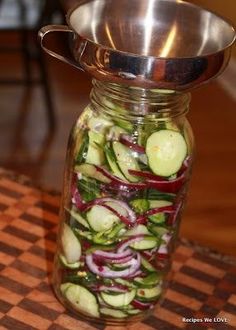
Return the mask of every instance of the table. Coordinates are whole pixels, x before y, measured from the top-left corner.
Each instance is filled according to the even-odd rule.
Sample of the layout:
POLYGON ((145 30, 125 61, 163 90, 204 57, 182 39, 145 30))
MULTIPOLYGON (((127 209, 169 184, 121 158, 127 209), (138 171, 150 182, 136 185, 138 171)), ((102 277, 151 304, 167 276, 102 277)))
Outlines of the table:
MULTIPOLYGON (((56 246, 56 235, 58 223, 58 215, 59 195, 55 193, 49 193, 34 187, 25 177, 19 177, 0 169, 0 308, 0 329, 21 330, 91 330, 100 329, 111 330, 115 327, 98 325, 78 320, 59 303, 54 296, 50 285, 53 257, 56 246)), ((166 294, 165 299, 159 311, 141 323, 129 326, 125 328, 120 327, 116 330, 135 329, 143 330, 212 329, 236 329, 236 259, 216 254, 206 249, 182 240, 176 251, 173 264, 173 279, 166 294), (192 318, 198 319, 200 322, 193 323, 192 318)))

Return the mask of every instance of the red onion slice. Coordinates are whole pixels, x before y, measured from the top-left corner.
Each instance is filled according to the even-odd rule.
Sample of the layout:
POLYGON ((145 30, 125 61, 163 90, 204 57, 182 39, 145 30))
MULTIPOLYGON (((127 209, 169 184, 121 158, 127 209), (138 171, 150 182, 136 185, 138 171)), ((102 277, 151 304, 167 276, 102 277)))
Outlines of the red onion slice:
POLYGON ((103 198, 99 200, 103 200, 104 203, 109 202, 115 203, 126 211, 129 218, 132 222, 135 222, 136 218, 135 212, 128 206, 128 204, 122 201, 116 200, 112 198, 103 198))
POLYGON ((140 190, 148 188, 146 183, 132 183, 124 181, 113 175, 110 172, 103 168, 96 165, 95 166, 97 170, 98 171, 108 178, 111 179, 113 185, 121 188, 122 190, 122 187, 126 187, 132 189, 140 190))
POLYGON ((156 181, 165 181, 166 179, 164 177, 158 176, 149 172, 143 171, 141 171, 129 169, 128 171, 129 173, 130 174, 135 176, 144 178, 156 181))
POLYGON ((135 242, 138 242, 144 239, 144 235, 142 233, 141 235, 137 235, 130 238, 120 243, 118 248, 117 251, 119 253, 121 253, 125 251, 128 246, 129 248, 129 245, 135 242))
POLYGON ((125 293, 129 291, 128 288, 128 287, 120 285, 111 285, 113 286, 105 285, 100 285, 99 287, 98 285, 97 291, 99 292, 108 291, 120 293, 125 293))
POLYGON ((129 265, 128 262, 134 257, 134 253, 130 250, 126 250, 125 252, 117 254, 113 253, 106 252, 102 251, 95 251, 93 254, 94 260, 98 262, 103 262, 111 264, 124 264, 124 267, 129 265))
POLYGON ((176 212, 174 206, 172 205, 168 205, 170 206, 166 206, 154 208, 147 211, 141 215, 137 218, 137 222, 138 224, 142 223, 146 221, 148 216, 154 215, 158 213, 163 213, 172 214, 176 212))
POLYGON ((138 309, 142 310, 151 309, 155 306, 151 303, 142 302, 135 299, 131 302, 131 305, 138 309))
POLYGON ((120 137, 120 141, 121 143, 134 151, 138 152, 139 153, 143 153, 141 154, 145 153, 145 149, 144 147, 134 143, 132 140, 132 138, 130 136, 123 134, 120 137))
POLYGON ((93 252, 93 255, 106 259, 116 259, 116 260, 125 258, 126 257, 132 255, 132 251, 131 250, 127 250, 121 253, 117 253, 109 252, 101 250, 98 250, 93 252))
POLYGON ((122 277, 120 278, 126 277, 136 272, 139 268, 141 263, 141 259, 139 254, 137 254, 137 259, 133 258, 129 263, 130 267, 127 269, 119 271, 115 271, 110 269, 106 266, 99 266, 94 263, 92 254, 88 254, 90 255, 86 255, 86 263, 91 272, 102 277, 111 278, 117 278, 122 277))

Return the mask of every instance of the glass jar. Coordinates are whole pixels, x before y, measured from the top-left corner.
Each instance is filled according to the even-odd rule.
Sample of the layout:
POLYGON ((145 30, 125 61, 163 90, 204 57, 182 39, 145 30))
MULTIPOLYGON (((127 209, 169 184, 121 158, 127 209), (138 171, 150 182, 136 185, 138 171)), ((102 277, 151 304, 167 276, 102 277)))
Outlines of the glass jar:
POLYGON ((167 275, 170 269, 172 257, 192 166, 193 142, 193 135, 185 115, 188 110, 190 95, 166 90, 150 90, 107 83, 94 80, 91 95, 91 101, 75 124, 69 140, 60 217, 61 222, 58 238, 58 246, 54 264, 53 284, 57 297, 68 309, 87 319, 113 325, 127 324, 147 317, 161 302, 167 283, 167 275))

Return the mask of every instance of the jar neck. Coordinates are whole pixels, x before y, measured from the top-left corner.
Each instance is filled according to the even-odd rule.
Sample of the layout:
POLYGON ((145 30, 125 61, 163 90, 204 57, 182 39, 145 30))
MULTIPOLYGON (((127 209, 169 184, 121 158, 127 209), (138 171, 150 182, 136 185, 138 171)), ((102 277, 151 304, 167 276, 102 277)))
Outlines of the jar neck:
POLYGON ((136 87, 132 87, 99 81, 94 79, 93 82, 93 88, 90 95, 92 105, 96 112, 102 112, 110 116, 118 116, 128 120, 135 120, 146 118, 156 120, 167 120, 171 118, 185 115, 188 111, 191 97, 189 93, 182 93, 168 90, 152 89, 145 89, 136 87))

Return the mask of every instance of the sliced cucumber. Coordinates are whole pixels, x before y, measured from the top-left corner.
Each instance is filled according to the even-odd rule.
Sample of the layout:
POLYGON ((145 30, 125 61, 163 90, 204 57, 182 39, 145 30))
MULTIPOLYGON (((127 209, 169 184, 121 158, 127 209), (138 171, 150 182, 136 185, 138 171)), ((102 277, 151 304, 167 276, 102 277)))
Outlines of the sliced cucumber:
POLYGON ((118 126, 114 126, 110 128, 108 134, 106 136, 107 140, 110 141, 119 140, 121 134, 127 134, 127 131, 122 128, 118 126))
POLYGON ((65 267, 71 269, 78 269, 80 266, 80 262, 78 261, 74 263, 68 263, 64 255, 60 254, 59 257, 61 264, 65 267))
POLYGON ((148 276, 143 278, 144 277, 138 277, 134 278, 134 283, 139 286, 144 287, 148 287, 156 285, 160 282, 161 278, 161 276, 156 273, 153 273, 149 275, 148 276))
POLYGON ((81 138, 82 142, 79 149, 78 154, 77 152, 76 163, 78 164, 82 163, 86 158, 87 153, 89 145, 89 137, 87 132, 85 132, 85 133, 81 138))
POLYGON ((168 233, 169 231, 169 230, 163 227, 153 225, 149 225, 151 226, 148 226, 148 229, 155 235, 156 235, 161 238, 163 235, 168 233))
POLYGON ((69 285, 65 292, 65 296, 66 298, 71 304, 74 308, 88 315, 96 317, 99 317, 99 313, 98 306, 95 296, 89 291, 85 288, 79 285, 74 284, 70 284, 72 285, 69 285))
POLYGON ((137 297, 149 300, 155 299, 161 294, 161 290, 162 291, 160 286, 156 286, 152 288, 142 288, 137 290, 137 297))
POLYGON ((110 309, 111 308, 102 307, 104 308, 100 308, 101 315, 102 314, 110 316, 117 318, 123 318, 127 317, 127 314, 120 310, 110 309))
POLYGON ((64 283, 60 285, 60 289, 63 295, 64 295, 66 291, 69 287, 69 286, 74 285, 74 284, 70 282, 65 282, 67 283, 64 283))
POLYGON ((111 121, 101 116, 97 116, 99 117, 91 117, 88 122, 88 125, 89 129, 97 133, 104 134, 105 134, 108 129, 114 125, 115 124, 111 121))
POLYGON ((164 200, 149 200, 149 202, 150 208, 154 208, 163 207, 169 206, 173 204, 172 202, 164 200))
POLYGON ((140 214, 145 212, 149 210, 150 207, 149 202, 148 200, 144 199, 135 199, 129 202, 132 207, 135 211, 136 212, 140 214))
POLYGON ((176 173, 180 168, 187 154, 187 145, 183 136, 178 132, 171 130, 161 130, 151 134, 147 140, 146 149, 146 153, 148 157, 149 166, 155 174, 162 176, 170 176, 176 173))
POLYGON ((122 285, 126 286, 130 288, 135 288, 134 284, 124 279, 120 278, 118 278, 114 279, 115 282, 122 285))
POLYGON ((127 314, 131 315, 135 315, 141 313, 142 311, 138 309, 130 309, 126 311, 127 313, 127 314))
POLYGON ((166 215, 163 213, 159 213, 149 216, 148 217, 149 220, 155 224, 161 224, 165 223, 166 219, 166 215))
POLYGON ((114 201, 111 201, 104 203, 109 206, 119 213, 120 214, 124 216, 125 216, 129 215, 127 213, 127 211, 123 206, 119 204, 119 202, 114 201))
POLYGON ((135 291, 134 289, 130 291, 125 293, 114 295, 109 294, 102 292, 101 295, 102 299, 109 305, 115 307, 120 307, 128 305, 134 298, 136 294, 136 289, 135 291))
POLYGON ((78 262, 81 256, 81 245, 79 241, 70 227, 65 223, 63 225, 61 239, 62 246, 63 250, 67 263, 73 263, 78 262))
POLYGON ((130 244, 130 247, 134 248, 136 250, 144 250, 151 249, 157 246, 158 244, 157 239, 153 236, 148 236, 143 239, 143 240, 130 244))
POLYGON ((116 162, 116 158, 113 150, 110 144, 106 144, 104 149, 106 158, 109 166, 111 169, 114 175, 123 180, 123 181, 127 181, 127 180, 120 170, 116 162))
POLYGON ((73 207, 71 210, 67 209, 66 209, 69 213, 73 219, 74 219, 79 223, 85 227, 89 229, 90 228, 86 220, 80 215, 78 211, 75 210, 77 209, 73 207))
POLYGON ((140 180, 138 178, 134 176, 129 174, 129 170, 140 170, 139 166, 137 161, 132 154, 132 151, 121 143, 116 141, 115 140, 112 144, 113 148, 119 167, 124 175, 128 180, 132 182, 136 182, 140 180))
POLYGON ((87 211, 87 218, 89 223, 93 230, 97 231, 95 232, 105 231, 111 228, 116 224, 119 222, 119 218, 111 211, 104 207, 99 205, 94 205, 88 213, 87 211))
POLYGON ((134 236, 142 234, 145 235, 149 235, 150 237, 151 233, 148 230, 146 226, 140 224, 140 225, 137 226, 127 231, 126 230, 125 236, 134 236))
POLYGON ((104 153, 102 147, 103 144, 105 140, 104 141, 104 136, 101 134, 91 131, 88 133, 89 137, 89 144, 86 158, 86 162, 90 164, 99 165, 100 165, 104 164, 105 156, 104 158, 104 153))
POLYGON ((91 164, 83 164, 79 165, 76 165, 75 168, 75 172, 81 173, 81 174, 86 176, 97 180, 104 183, 110 183, 111 180, 105 176, 101 173, 97 171, 95 166, 91 164))
POLYGON ((75 228, 74 230, 77 235, 81 237, 83 237, 89 240, 92 240, 93 236, 92 238, 92 235, 90 231, 85 231, 75 228))
POLYGON ((148 260, 142 256, 141 259, 141 264, 146 271, 151 272, 156 272, 156 270, 148 260))

